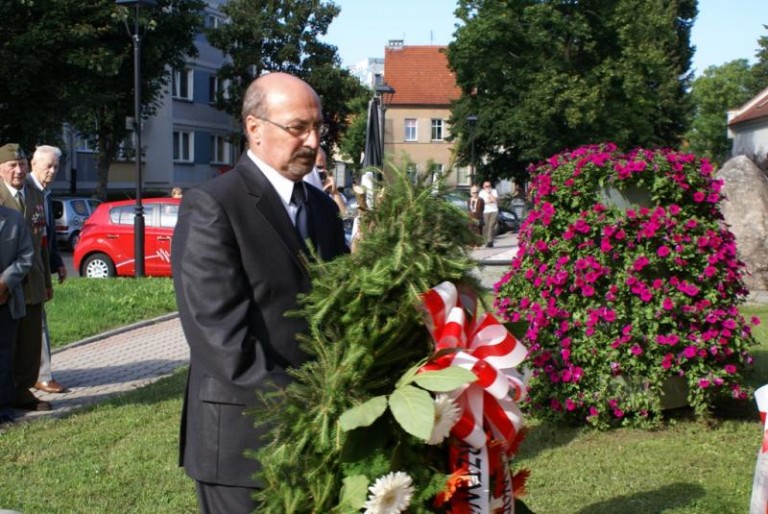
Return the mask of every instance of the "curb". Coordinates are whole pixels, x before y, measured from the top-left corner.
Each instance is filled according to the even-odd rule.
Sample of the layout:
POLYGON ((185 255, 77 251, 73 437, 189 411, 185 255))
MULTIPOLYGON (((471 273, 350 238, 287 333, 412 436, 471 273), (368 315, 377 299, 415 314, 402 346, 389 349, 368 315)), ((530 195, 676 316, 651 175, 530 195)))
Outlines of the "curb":
POLYGON ((64 346, 53 349, 51 353, 54 354, 72 348, 91 343, 130 331, 166 321, 179 317, 178 312, 172 312, 158 317, 115 328, 75 342, 70 343, 64 346))

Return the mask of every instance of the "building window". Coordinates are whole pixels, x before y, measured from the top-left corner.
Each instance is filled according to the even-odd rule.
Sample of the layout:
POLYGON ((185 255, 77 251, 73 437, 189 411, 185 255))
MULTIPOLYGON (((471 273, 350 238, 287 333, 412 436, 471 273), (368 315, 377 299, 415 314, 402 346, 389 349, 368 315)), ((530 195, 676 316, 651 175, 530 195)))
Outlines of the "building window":
POLYGON ((227 141, 226 137, 215 135, 211 137, 211 162, 217 164, 231 164, 233 160, 232 157, 232 145, 227 141))
POLYGON ((173 158, 174 162, 192 162, 194 153, 193 142, 193 133, 191 132, 173 131, 173 158))
POLYGON ((467 186, 471 186, 471 169, 470 165, 465 167, 461 167, 457 168, 457 185, 467 186))
POLYGON ((174 71, 173 75, 172 90, 172 97, 180 99, 191 100, 193 99, 193 75, 192 70, 183 70, 179 71, 174 71))
POLYGON ((136 136, 135 131, 131 130, 127 136, 119 143, 115 156, 115 161, 128 161, 135 160, 136 148, 136 136))
POLYGON ((79 152, 91 152, 95 153, 98 150, 93 139, 83 135, 79 133, 76 133, 74 144, 74 149, 79 152))
POLYGON ((405 141, 417 141, 417 119, 405 119, 405 141))
POLYGON ((220 17, 213 14, 209 14, 206 16, 205 27, 213 29, 218 28, 224 24, 224 20, 220 17))
POLYGON ((431 141, 443 141, 443 119, 431 119, 431 141))
POLYGON ((220 93, 224 99, 229 99, 229 86, 231 82, 229 79, 223 80, 214 74, 209 77, 209 101, 211 104, 215 104, 220 93))

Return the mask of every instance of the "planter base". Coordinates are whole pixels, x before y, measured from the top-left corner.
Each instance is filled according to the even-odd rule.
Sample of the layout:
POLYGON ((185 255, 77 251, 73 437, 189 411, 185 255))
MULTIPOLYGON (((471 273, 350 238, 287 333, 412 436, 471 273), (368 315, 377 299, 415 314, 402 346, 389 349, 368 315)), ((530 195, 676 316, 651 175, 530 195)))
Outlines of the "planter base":
POLYGON ((667 378, 662 386, 663 392, 661 399, 662 405, 662 409, 666 410, 671 409, 688 406, 687 396, 689 391, 687 382, 684 377, 676 376, 667 378))

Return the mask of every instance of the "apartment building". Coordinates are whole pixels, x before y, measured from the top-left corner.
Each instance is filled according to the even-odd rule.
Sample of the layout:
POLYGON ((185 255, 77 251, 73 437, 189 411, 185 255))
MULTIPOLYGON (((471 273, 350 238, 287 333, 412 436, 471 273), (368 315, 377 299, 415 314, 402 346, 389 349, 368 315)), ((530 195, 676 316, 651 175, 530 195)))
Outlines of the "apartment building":
MULTIPOLYGON (((189 61, 183 70, 172 70, 172 79, 159 109, 154 116, 144 120, 142 127, 143 162, 142 167, 144 188, 147 192, 168 191, 175 186, 185 187, 201 182, 229 169, 235 162, 241 130, 235 119, 214 106, 216 92, 223 87, 215 74, 227 57, 210 45, 203 34, 198 34, 195 41, 199 55, 189 61)), ((97 155, 95 149, 88 146, 86 140, 64 127, 65 155, 73 157, 64 161, 53 187, 55 191, 89 192, 95 190, 97 175, 97 155)), ((135 186, 135 162, 132 157, 124 158, 118 155, 118 160, 111 165, 109 173, 109 190, 132 190, 135 186)), ((208 0, 205 15, 206 26, 214 28, 226 19, 219 7, 227 0, 208 0)))
POLYGON ((384 117, 384 148, 385 162, 393 162, 398 166, 407 166, 421 174, 446 175, 448 184, 458 187, 468 187, 470 178, 469 166, 456 167, 453 144, 447 140, 452 132, 449 121, 451 102, 459 98, 461 90, 457 87, 454 73, 449 69, 444 46, 407 46, 400 40, 392 40, 385 49, 384 70, 384 82, 395 91, 390 95, 384 95, 385 112, 384 117))

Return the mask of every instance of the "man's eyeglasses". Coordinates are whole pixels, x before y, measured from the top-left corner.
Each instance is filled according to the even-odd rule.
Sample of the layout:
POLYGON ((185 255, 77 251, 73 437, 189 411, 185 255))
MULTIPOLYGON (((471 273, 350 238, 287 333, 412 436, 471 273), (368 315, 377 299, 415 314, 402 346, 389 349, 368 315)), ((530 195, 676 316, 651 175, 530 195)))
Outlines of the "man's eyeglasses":
POLYGON ((319 137, 321 138, 327 135, 329 128, 327 124, 322 122, 318 122, 313 124, 300 124, 289 126, 280 124, 265 118, 258 118, 263 121, 264 121, 284 130, 294 137, 306 139, 312 130, 317 131, 319 137))

